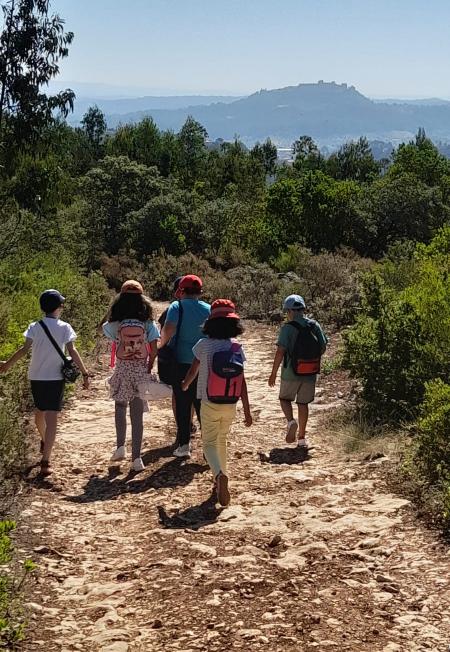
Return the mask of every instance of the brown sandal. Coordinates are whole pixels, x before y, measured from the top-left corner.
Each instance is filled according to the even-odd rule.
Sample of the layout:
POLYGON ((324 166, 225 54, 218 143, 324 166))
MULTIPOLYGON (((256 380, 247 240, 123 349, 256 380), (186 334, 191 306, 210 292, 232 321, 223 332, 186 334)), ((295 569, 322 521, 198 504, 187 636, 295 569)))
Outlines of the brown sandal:
POLYGON ((49 461, 43 460, 42 460, 40 464, 40 475, 44 476, 48 476, 52 474, 53 471, 49 461))

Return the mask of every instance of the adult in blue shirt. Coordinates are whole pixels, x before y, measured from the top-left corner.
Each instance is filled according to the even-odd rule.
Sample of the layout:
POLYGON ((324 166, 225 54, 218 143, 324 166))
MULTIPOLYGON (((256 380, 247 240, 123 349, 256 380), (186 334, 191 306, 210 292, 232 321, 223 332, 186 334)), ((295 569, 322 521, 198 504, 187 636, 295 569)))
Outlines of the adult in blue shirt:
POLYGON ((194 359, 192 350, 195 344, 204 337, 202 333, 202 326, 210 314, 210 304, 200 300, 202 289, 202 281, 197 275, 186 275, 180 280, 176 294, 177 298, 169 307, 165 323, 161 333, 160 347, 166 344, 176 335, 178 322, 180 321, 176 347, 176 370, 173 390, 175 397, 178 447, 173 451, 176 457, 190 457, 191 414, 193 404, 200 421, 200 401, 197 397, 197 381, 193 382, 187 391, 182 392, 181 385, 194 359))

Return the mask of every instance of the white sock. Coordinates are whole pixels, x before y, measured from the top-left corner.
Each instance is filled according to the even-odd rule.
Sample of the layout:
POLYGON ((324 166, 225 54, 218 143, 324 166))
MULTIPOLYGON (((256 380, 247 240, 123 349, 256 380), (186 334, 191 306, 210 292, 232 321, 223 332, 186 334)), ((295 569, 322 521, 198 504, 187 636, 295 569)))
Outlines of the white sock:
POLYGON ((306 446, 307 444, 307 442, 306 438, 303 438, 298 440, 298 445, 302 446, 306 446))

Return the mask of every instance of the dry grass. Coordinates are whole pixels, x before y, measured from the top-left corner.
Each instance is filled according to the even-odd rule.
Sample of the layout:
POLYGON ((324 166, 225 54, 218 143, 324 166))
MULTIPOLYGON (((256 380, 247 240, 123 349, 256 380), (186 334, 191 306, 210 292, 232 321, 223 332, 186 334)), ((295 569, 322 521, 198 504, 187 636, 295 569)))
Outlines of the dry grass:
POLYGON ((335 441, 339 442, 344 453, 363 458, 374 458, 384 456, 400 461, 409 444, 410 440, 406 429, 400 429, 394 430, 385 426, 373 425, 356 407, 337 410, 327 418, 326 429, 335 441))

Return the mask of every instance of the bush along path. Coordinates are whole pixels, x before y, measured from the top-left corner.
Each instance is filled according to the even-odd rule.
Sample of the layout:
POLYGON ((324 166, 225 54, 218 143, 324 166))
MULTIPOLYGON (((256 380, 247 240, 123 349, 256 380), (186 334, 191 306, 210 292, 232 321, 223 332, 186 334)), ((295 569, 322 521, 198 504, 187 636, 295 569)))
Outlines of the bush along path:
POLYGON ((210 501, 211 477, 201 455, 200 439, 196 438, 193 458, 186 463, 171 457, 174 428, 169 402, 155 405, 146 419, 144 447, 146 470, 135 477, 128 475, 128 464, 108 470, 114 439, 113 404, 107 398, 103 371, 86 397, 76 397, 63 422, 57 447, 54 478, 40 485, 31 479, 19 527, 19 542, 39 565, 35 585, 26 605, 29 615, 27 652, 42 650, 122 652, 170 650, 317 650, 405 652, 446 651, 450 640, 450 554, 438 537, 417 521, 409 501, 390 492, 384 480, 389 461, 385 457, 370 462, 346 458, 323 429, 324 415, 348 400, 349 384, 340 371, 322 377, 311 419, 310 436, 315 448, 305 463, 285 443, 276 391, 267 387, 275 331, 257 326, 245 335, 251 402, 257 418, 253 428, 246 430, 239 419, 233 428, 229 453, 233 502, 229 508, 218 511, 210 501))

